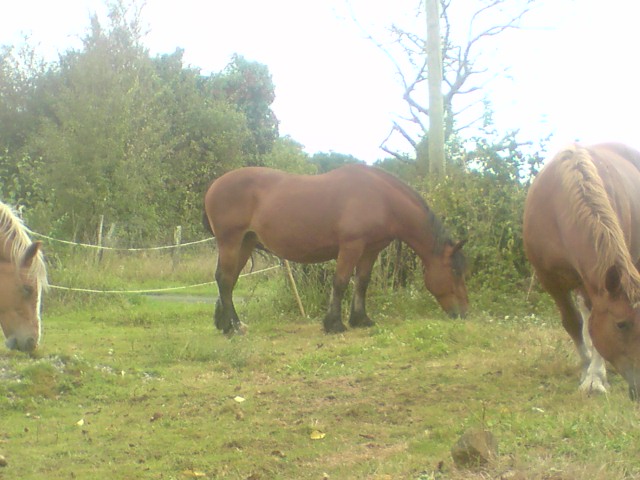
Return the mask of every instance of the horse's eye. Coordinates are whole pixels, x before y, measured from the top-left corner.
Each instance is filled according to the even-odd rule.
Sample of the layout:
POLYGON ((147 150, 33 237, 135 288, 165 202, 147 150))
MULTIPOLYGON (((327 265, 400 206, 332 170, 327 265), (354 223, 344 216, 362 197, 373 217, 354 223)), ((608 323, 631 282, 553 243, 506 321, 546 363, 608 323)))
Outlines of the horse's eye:
POLYGON ((25 299, 27 299, 31 297, 33 295, 34 289, 32 286, 28 285, 23 285, 22 288, 22 293, 25 299))
POLYGON ((630 320, 624 320, 616 323, 617 328, 621 331, 625 332, 630 330, 633 324, 634 323, 630 320))

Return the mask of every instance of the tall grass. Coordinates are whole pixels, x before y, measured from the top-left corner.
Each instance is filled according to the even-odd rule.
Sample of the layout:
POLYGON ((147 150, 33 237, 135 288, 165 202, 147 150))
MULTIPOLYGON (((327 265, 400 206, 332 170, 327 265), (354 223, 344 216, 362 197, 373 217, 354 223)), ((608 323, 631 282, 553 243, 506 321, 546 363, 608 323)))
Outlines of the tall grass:
MULTIPOLYGON (((526 292, 514 290, 503 315, 477 307, 466 321, 447 320, 419 281, 396 290, 380 279, 372 284, 369 309, 376 327, 348 331, 342 335, 324 335, 320 320, 328 299, 324 279, 308 286, 297 276, 311 318, 301 318, 283 271, 278 269, 241 278, 237 292, 237 312, 250 327, 247 335, 227 338, 213 328, 211 303, 187 301, 177 296, 119 295, 50 292, 45 301, 44 343, 34 357, 0 350, 0 452, 9 464, 0 470, 0 479, 126 478, 311 479, 315 478, 441 480, 512 478, 529 480, 640 479, 640 413, 627 397, 624 380, 612 373, 610 395, 587 398, 578 392, 578 359, 555 314, 541 296, 536 311, 527 306, 526 292), (499 458, 483 469, 461 469, 454 464, 449 449, 466 429, 489 428, 499 441, 499 458), (306 288, 324 290, 317 295, 306 288)), ((161 255, 103 257, 103 264, 80 254, 51 267, 52 283, 84 280, 83 286, 122 285, 128 289, 211 279, 216 256, 206 252, 180 263, 189 272, 170 271, 171 259, 161 255)), ((215 286, 210 285, 206 296, 215 296, 215 286)))

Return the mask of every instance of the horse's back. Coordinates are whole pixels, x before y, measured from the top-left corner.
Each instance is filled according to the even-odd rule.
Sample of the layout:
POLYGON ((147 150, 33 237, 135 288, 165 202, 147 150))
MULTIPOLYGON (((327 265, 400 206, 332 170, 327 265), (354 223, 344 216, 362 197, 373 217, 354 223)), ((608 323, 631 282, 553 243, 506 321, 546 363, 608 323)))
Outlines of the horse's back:
POLYGON ((391 176, 372 167, 361 165, 347 165, 320 175, 297 175, 260 167, 249 167, 229 172, 215 181, 205 196, 205 208, 217 239, 227 234, 237 236, 251 231, 265 247, 280 256, 291 260, 307 262, 323 261, 336 257, 341 243, 360 239, 368 244, 384 244, 392 239, 398 200, 409 196, 400 190, 401 181, 394 185, 391 176))

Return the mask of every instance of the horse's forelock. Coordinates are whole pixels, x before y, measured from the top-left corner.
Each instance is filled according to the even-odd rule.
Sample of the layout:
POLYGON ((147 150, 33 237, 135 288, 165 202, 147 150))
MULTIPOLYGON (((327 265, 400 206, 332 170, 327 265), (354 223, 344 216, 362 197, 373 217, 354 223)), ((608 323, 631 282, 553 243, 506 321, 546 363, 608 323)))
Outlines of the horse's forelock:
MULTIPOLYGON (((1 202, 0 203, 0 238, 2 238, 3 249, 9 256, 8 260, 14 263, 17 269, 21 267, 21 262, 24 254, 32 243, 28 235, 27 230, 22 221, 11 207, 1 202)), ((38 284, 38 296, 40 296, 40 290, 48 287, 45 261, 41 251, 38 251, 30 266, 29 273, 38 284)))

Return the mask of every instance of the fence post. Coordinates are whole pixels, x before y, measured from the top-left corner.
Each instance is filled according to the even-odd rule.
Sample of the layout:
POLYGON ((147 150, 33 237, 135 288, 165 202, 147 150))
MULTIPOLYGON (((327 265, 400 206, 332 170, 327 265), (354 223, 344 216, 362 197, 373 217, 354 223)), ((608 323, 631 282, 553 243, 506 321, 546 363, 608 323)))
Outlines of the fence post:
POLYGON ((174 232, 174 242, 175 248, 173 249, 172 262, 172 266, 174 272, 179 264, 180 256, 179 247, 181 243, 181 239, 182 227, 177 225, 174 232))
POLYGON ((104 215, 100 215, 100 221, 98 230, 97 235, 98 254, 97 256, 98 262, 99 264, 102 260, 103 253, 102 244, 103 231, 104 223, 104 215))
POLYGON ((285 258, 284 262, 288 277, 295 297, 300 311, 303 317, 307 317, 300 297, 297 288, 292 272, 289 262, 285 258))

